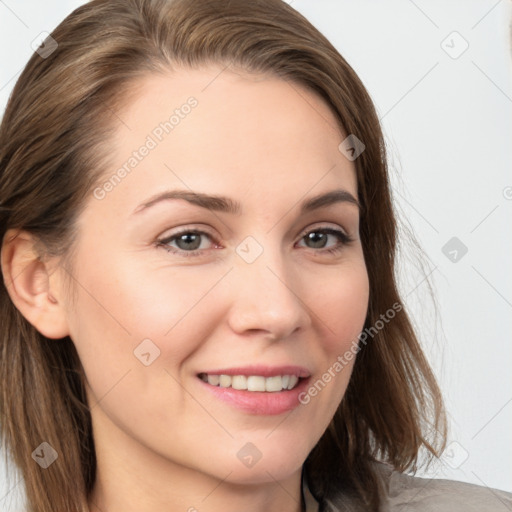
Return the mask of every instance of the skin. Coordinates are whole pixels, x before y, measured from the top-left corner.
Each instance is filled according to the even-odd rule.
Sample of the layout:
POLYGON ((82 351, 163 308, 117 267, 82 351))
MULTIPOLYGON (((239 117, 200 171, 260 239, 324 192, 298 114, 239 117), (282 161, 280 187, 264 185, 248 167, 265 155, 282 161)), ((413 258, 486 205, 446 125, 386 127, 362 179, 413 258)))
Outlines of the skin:
POLYGON ((3 249, 3 272, 27 269, 9 290, 18 309, 42 332, 52 338, 71 335, 85 370, 98 462, 97 480, 89 502, 91 512, 235 511, 260 512, 271 510, 300 511, 300 472, 305 459, 327 427, 346 390, 354 360, 333 378, 310 402, 284 414, 270 416, 249 414, 210 396, 196 376, 197 372, 230 366, 298 364, 310 369, 314 383, 352 344, 362 330, 368 303, 368 278, 359 236, 359 209, 346 200, 300 215, 299 206, 303 200, 338 188, 358 197, 355 167, 337 148, 345 137, 328 106, 311 91, 270 76, 241 73, 215 66, 144 78, 134 98, 117 115, 121 121, 111 142, 111 163, 104 176, 107 180, 145 141, 149 133, 192 95, 199 104, 116 186, 101 201, 92 195, 79 221, 73 264, 67 271, 57 263, 36 261, 28 235, 23 234, 3 249), (243 214, 238 215, 201 208, 182 199, 162 201, 134 215, 134 210, 154 194, 171 189, 190 190, 229 197, 241 203, 243 214), (184 228, 204 230, 198 256, 184 256, 188 246, 175 240, 169 244, 176 254, 155 243, 184 228), (143 339, 150 339, 160 349, 160 356, 146 367, 133 354, 143 339), (346 245, 333 235, 326 235, 324 248, 303 237, 321 228, 335 228, 354 239, 346 245), (250 264, 237 254, 236 247, 250 235, 264 251, 250 264), (248 441, 263 454, 256 464, 247 468, 236 455, 248 441), (77 298, 73 303, 64 285, 66 274, 72 275, 77 298), (336 254, 324 252, 338 246, 336 254))

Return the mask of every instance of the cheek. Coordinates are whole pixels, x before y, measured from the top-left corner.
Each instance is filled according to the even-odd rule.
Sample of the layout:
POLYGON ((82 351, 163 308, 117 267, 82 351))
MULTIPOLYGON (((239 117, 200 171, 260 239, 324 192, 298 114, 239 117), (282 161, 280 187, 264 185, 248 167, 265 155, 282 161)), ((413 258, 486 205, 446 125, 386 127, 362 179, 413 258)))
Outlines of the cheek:
POLYGON ((324 327, 325 350, 332 356, 344 351, 356 342, 363 327, 367 312, 369 296, 369 282, 365 265, 361 262, 357 262, 349 267, 340 270, 339 276, 331 276, 330 280, 325 280, 325 286, 318 293, 315 300, 315 309, 324 327))
POLYGON ((340 273, 327 280, 323 280, 324 286, 316 293, 311 307, 317 315, 317 323, 319 331, 317 342, 321 347, 322 359, 315 380, 311 382, 309 387, 301 398, 301 403, 307 406, 314 403, 317 408, 318 417, 322 419, 321 429, 325 429, 330 421, 343 397, 347 388, 358 351, 358 338, 363 328, 366 317, 369 297, 369 283, 366 268, 362 261, 358 261, 353 264, 344 268, 340 273))
POLYGON ((135 362, 135 369, 142 365, 136 360, 138 347, 149 347, 152 358, 158 354, 152 366, 177 366, 192 353, 211 332, 213 323, 220 321, 215 315, 211 296, 215 294, 214 288, 225 273, 225 269, 209 267, 201 270, 196 267, 158 268, 148 269, 147 263, 143 265, 131 260, 110 262, 99 253, 81 266, 76 276, 78 296, 75 310, 71 314, 71 337, 74 341, 90 382, 94 381, 106 388, 115 377, 124 374, 135 362))

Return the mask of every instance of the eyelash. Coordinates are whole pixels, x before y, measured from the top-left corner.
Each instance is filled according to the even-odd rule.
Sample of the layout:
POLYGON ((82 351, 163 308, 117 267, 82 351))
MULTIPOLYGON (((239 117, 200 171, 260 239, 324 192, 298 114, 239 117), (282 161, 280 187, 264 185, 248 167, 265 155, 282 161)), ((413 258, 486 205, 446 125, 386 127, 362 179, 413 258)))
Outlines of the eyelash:
MULTIPOLYGON (((205 235, 213 241, 213 237, 208 233, 204 231, 192 229, 185 229, 168 237, 156 241, 156 246, 162 248, 168 252, 188 257, 200 256, 204 249, 198 249, 191 251, 186 251, 169 247, 167 244, 185 234, 205 235)), ((339 252, 347 245, 348 245, 355 240, 342 231, 328 227, 317 228, 306 231, 301 234, 300 240, 304 239, 309 233, 317 233, 330 234, 336 236, 340 242, 340 244, 330 249, 321 249, 316 252, 331 254, 335 254, 339 252)))

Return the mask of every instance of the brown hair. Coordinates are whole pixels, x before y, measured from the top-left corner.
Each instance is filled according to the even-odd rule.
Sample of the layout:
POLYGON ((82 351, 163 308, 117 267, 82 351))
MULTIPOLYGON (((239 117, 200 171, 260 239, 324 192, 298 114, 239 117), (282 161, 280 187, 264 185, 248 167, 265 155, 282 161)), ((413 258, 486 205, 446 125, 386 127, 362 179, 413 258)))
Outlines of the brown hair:
MULTIPOLYGON (((196 67, 209 63, 235 66, 245 71, 269 73, 288 81, 308 87, 330 106, 343 132, 355 135, 366 147, 355 161, 361 210, 360 233, 370 281, 370 295, 365 330, 374 327, 383 313, 401 302, 395 281, 396 221, 391 199, 384 140, 372 100, 354 71, 328 40, 301 15, 281 0, 252 0, 248 9, 246 0, 92 0, 69 15, 51 34, 59 47, 45 58, 34 53, 15 85, 0 127, 0 239, 10 228, 26 230, 40 240, 41 254, 61 256, 70 261, 77 219, 106 167, 108 156, 106 142, 119 122, 115 111, 129 100, 131 92, 144 76, 182 66, 196 67)), ((420 447, 437 456, 444 447, 446 424, 440 392, 404 308, 366 343, 361 344, 347 391, 327 430, 304 462, 310 488, 318 501, 340 505, 341 490, 375 511, 379 502, 378 479, 373 461, 386 461, 399 471, 418 467, 420 447)), ((94 483, 96 464, 90 413, 85 398, 83 369, 71 339, 50 340, 39 333, 14 306, 8 294, 9 283, 2 282, 0 293, 0 389, 1 437, 23 478, 30 512, 87 511, 87 497, 94 483), (32 460, 31 453, 44 440, 63 455, 44 471, 32 460)))

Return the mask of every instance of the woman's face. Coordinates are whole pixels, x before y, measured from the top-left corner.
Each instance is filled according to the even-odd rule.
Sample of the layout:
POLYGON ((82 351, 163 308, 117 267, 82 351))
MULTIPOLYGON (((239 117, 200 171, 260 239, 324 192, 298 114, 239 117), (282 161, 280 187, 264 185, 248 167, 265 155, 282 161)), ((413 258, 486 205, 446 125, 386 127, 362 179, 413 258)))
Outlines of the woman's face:
POLYGON ((147 78, 135 100, 116 114, 120 121, 110 149, 111 165, 78 221, 79 233, 72 273, 77 295, 65 308, 69 330, 85 370, 99 464, 108 452, 126 470, 139 471, 150 461, 162 468, 187 468, 236 483, 279 481, 297 471, 326 428, 344 395, 354 360, 339 368, 338 357, 352 349, 363 326, 368 304, 368 280, 359 234, 359 211, 356 203, 357 187, 354 165, 337 148, 348 134, 342 134, 331 111, 321 99, 300 86, 266 76, 240 75, 219 66, 147 78), (280 375, 302 376, 294 390, 274 391, 295 380, 280 375), (335 192, 337 199, 307 204, 314 197, 335 192), (247 384, 258 391, 232 389, 247 384), (212 385, 200 377, 208 373, 212 385), (238 375, 232 380, 217 374, 238 375), (185 196, 172 199, 177 190, 185 196))

